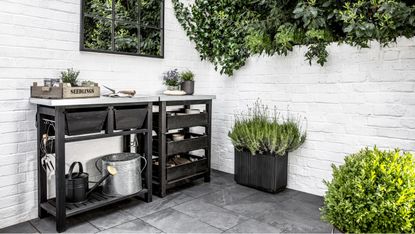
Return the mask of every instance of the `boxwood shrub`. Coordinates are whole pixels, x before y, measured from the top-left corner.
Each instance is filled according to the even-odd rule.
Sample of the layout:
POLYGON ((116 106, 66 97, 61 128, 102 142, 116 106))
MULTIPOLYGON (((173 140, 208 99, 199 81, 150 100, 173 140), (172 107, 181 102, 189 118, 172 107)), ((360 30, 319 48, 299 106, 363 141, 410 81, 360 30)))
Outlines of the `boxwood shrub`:
POLYGON ((345 158, 345 164, 339 167, 333 166, 333 178, 331 182, 325 182, 328 187, 325 197, 324 206, 321 210, 322 212, 322 219, 334 225, 340 230, 345 232, 364 233, 415 233, 415 160, 413 155, 408 152, 402 152, 398 150, 388 151, 377 150, 376 146, 373 150, 366 148, 355 154, 350 155, 345 158))

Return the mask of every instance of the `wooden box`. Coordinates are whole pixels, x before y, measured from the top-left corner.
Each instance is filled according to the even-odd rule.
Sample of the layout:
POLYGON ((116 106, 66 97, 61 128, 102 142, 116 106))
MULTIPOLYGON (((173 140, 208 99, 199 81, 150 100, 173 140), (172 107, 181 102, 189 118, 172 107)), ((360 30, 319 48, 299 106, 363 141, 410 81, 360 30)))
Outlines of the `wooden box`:
POLYGON ((96 83, 95 86, 85 87, 70 87, 66 86, 62 83, 59 84, 59 87, 54 87, 38 86, 36 81, 31 87, 31 97, 34 98, 57 99, 81 98, 85 98, 100 97, 100 88, 96 83))

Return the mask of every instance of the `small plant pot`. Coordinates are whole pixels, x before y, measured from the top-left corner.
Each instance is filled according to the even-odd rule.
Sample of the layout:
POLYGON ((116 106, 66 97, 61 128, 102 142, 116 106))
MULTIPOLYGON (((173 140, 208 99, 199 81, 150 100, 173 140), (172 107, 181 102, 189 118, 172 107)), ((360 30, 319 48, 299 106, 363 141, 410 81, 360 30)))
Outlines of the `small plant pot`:
POLYGON ((271 193, 276 193, 284 190, 287 185, 287 176, 288 154, 281 156, 270 154, 263 154, 253 155, 249 152, 243 151, 239 151, 235 149, 235 173, 234 178, 237 183, 242 185, 251 187, 271 193))
POLYGON ((181 89, 188 95, 192 95, 194 92, 194 81, 183 81, 181 84, 181 89))
POLYGON ((180 86, 167 86, 167 90, 172 91, 176 91, 180 90, 180 86))

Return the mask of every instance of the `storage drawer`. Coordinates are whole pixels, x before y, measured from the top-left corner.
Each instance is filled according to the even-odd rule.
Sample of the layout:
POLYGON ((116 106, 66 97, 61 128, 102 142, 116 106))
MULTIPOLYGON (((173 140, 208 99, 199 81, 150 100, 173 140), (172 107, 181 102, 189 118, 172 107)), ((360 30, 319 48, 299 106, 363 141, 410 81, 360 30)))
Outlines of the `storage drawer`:
POLYGON ((108 112, 107 108, 87 108, 83 109, 71 109, 66 111, 65 113, 66 127, 65 132, 66 130, 66 135, 77 135, 95 133, 101 132, 104 128, 104 124, 107 118, 108 112))
POLYGON ((120 130, 137 129, 142 128, 144 122, 147 116, 148 112, 146 108, 130 107, 122 107, 118 108, 114 108, 114 129, 116 130, 120 130))
POLYGON ((167 116, 167 129, 175 129, 187 127, 200 126, 204 126, 208 124, 208 117, 207 113, 202 113, 198 114, 189 114, 183 115, 167 116))
POLYGON ((191 151, 208 147, 208 140, 207 136, 198 136, 200 137, 186 139, 179 141, 171 141, 167 143, 167 155, 173 155, 177 154, 191 151))
POLYGON ((167 169, 167 174, 166 172, 167 180, 167 181, 171 181, 175 180, 189 176, 196 175, 194 174, 205 172, 208 170, 208 165, 207 160, 206 158, 202 158, 197 161, 172 167, 168 168, 167 169))

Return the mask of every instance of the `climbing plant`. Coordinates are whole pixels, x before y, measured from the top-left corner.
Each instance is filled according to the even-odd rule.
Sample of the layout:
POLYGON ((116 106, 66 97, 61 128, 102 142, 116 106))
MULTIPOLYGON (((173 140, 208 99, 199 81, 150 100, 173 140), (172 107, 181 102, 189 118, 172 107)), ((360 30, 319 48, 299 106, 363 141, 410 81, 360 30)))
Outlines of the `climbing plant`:
POLYGON ((243 1, 237 0, 195 0, 194 5, 187 7, 178 0, 173 0, 174 7, 177 18, 185 30, 190 39, 195 43, 196 48, 199 52, 202 60, 207 60, 213 63, 216 69, 220 68, 220 72, 225 74, 232 75, 234 70, 238 69, 244 65, 246 60, 250 54, 249 49, 244 45, 247 34, 248 27, 252 19, 251 11, 247 9, 248 4, 243 1))
POLYGON ((359 47, 369 47, 369 42, 373 40, 377 41, 383 46, 396 41, 397 37, 404 36, 409 38, 415 36, 415 1, 411 0, 302 0, 195 0, 193 4, 186 6, 179 0, 172 0, 177 18, 189 37, 196 45, 202 59, 212 62, 221 73, 230 75, 244 65, 251 54, 286 55, 297 45, 304 45, 308 47, 304 57, 312 64, 313 60, 322 66, 327 62, 328 54, 326 47, 333 42, 345 43, 359 47))

